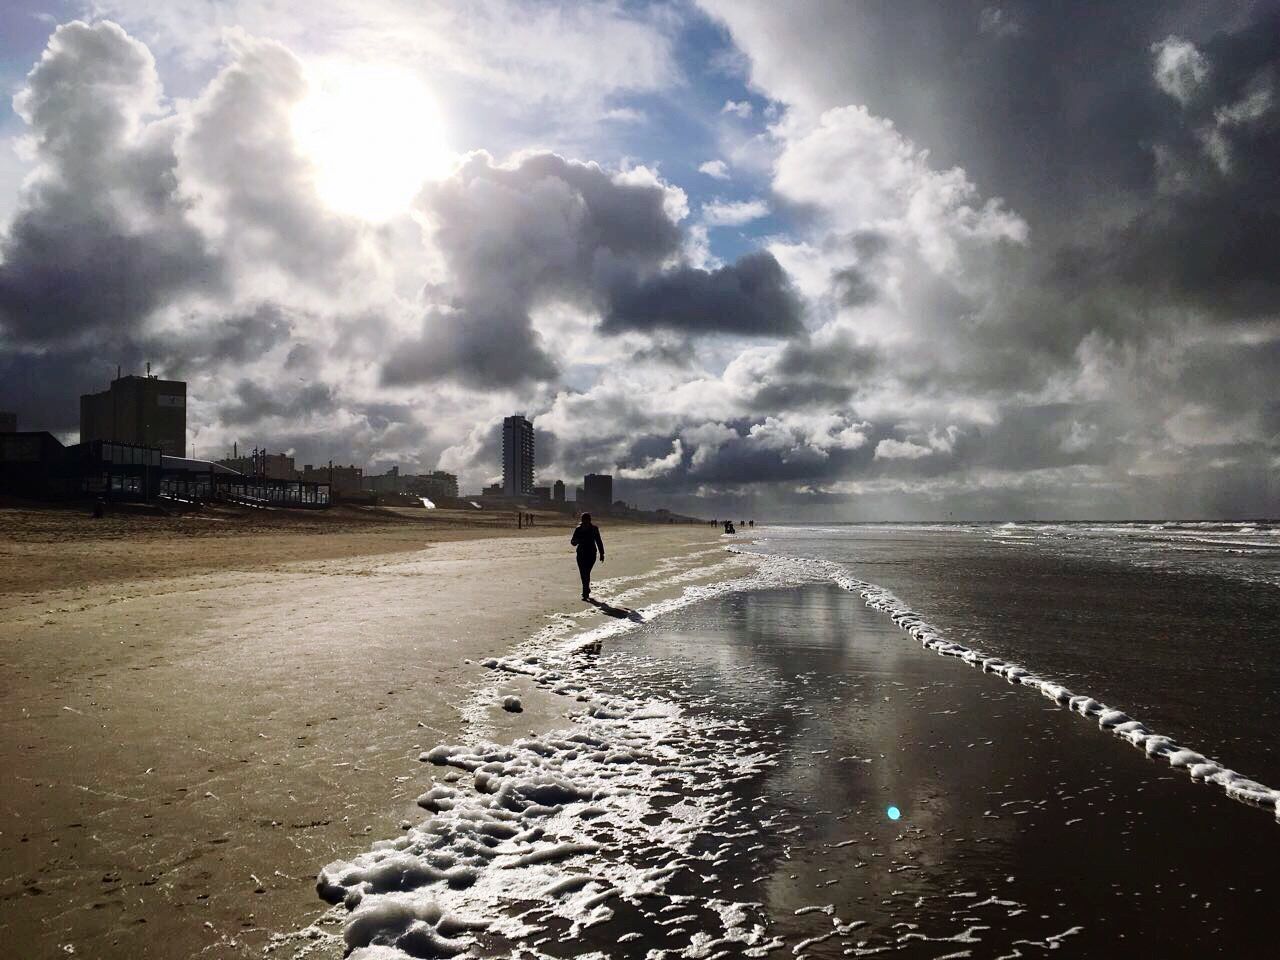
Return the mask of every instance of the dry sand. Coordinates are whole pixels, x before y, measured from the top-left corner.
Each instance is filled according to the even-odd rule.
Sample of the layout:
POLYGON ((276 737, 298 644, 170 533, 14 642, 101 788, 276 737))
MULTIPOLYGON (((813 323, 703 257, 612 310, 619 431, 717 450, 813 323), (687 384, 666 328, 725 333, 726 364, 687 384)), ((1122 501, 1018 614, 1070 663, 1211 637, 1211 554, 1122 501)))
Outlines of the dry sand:
MULTIPOLYGON (((0 940, 21 957, 258 957, 270 934, 302 927, 321 912, 313 887, 315 870, 333 858, 353 856, 415 814, 414 800, 428 776, 415 762, 419 750, 466 736, 460 708, 486 672, 470 661, 501 654, 559 613, 573 613, 587 628, 604 615, 578 602, 576 573, 564 529, 490 530, 395 524, 322 530, 240 529, 240 535, 189 536, 126 520, 113 541, 73 517, 58 536, 14 527, 39 522, 0 517, 0 717, 3 721, 0 940)), ((596 567, 603 593, 626 586, 646 603, 679 590, 667 575, 724 559, 712 527, 605 527, 607 565, 596 567)), ((495 736, 542 727, 563 705, 532 698, 519 716, 492 710, 495 736)))
POLYGON ((550 534, 571 528, 573 521, 566 515, 538 511, 534 528, 520 530, 514 512, 484 511, 471 512, 404 508, 340 506, 325 511, 257 510, 227 505, 211 505, 198 512, 156 515, 118 508, 96 521, 82 508, 46 509, 0 506, 0 607, 14 594, 77 588, 119 580, 145 580, 188 575, 195 572, 262 569, 303 559, 320 560, 421 549, 427 543, 494 537, 550 534))

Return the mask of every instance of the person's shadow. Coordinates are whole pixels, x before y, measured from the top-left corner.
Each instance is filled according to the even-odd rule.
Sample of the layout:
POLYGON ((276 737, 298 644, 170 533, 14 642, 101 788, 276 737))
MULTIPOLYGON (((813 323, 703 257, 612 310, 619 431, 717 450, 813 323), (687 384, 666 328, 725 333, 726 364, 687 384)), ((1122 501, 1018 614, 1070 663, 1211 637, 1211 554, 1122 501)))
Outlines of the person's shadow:
POLYGON ((631 608, 614 606, 595 598, 589 598, 587 602, 598 608, 602 612, 614 618, 625 619, 641 623, 646 622, 639 612, 631 608))

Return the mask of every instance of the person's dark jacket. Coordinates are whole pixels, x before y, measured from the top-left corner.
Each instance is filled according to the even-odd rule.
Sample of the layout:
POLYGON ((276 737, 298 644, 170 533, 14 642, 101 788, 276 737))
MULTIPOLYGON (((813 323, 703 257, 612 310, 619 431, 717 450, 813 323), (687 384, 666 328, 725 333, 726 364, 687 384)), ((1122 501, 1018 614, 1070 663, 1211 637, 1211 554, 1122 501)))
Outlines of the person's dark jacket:
POLYGON ((581 524, 574 530, 571 540, 571 545, 576 546, 579 556, 587 556, 594 559, 598 550, 601 559, 605 555, 599 528, 593 524, 581 524))

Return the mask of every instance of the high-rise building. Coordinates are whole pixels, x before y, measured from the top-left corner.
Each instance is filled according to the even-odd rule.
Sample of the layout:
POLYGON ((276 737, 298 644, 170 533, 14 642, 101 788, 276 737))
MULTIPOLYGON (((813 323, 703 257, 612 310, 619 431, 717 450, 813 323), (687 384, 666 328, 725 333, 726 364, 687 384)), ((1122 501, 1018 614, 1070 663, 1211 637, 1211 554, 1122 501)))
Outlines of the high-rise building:
POLYGON ((81 395, 80 426, 81 443, 97 440, 114 441, 161 448, 165 455, 181 457, 186 455, 186 385, 184 381, 163 380, 149 374, 145 377, 132 375, 120 377, 112 381, 108 390, 100 393, 81 395))
POLYGON ((504 418, 502 439, 503 493, 509 497, 531 496, 533 489, 534 465, 534 433, 532 423, 521 414, 504 418))
POLYGON ((600 511, 607 510, 612 502, 612 475, 587 474, 584 478, 581 497, 587 507, 600 511))
POLYGON ((553 493, 552 496, 554 501, 560 503, 565 503, 566 487, 562 480, 556 480, 553 485, 552 489, 553 493))

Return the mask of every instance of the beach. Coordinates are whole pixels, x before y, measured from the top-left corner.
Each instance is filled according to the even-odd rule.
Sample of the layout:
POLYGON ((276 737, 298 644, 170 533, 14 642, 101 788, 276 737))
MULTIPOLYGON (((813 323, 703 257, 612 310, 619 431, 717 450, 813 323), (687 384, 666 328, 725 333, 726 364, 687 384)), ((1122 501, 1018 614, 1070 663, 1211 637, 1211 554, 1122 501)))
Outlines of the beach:
MULTIPOLYGON (((530 531, 388 525, 388 529, 271 530, 197 539, 161 532, 104 540, 57 517, 58 538, 41 543, 28 534, 5 537, 0 593, 6 823, 0 843, 5 868, 0 910, 0 938, 27 957, 124 957, 259 956, 271 933, 305 926, 322 908, 313 890, 318 867, 398 829, 415 811, 414 759, 420 749, 464 735, 463 708, 482 671, 475 661, 505 652, 557 615, 609 620, 581 601, 566 527, 530 531), (73 587, 58 565, 95 565, 98 574, 73 587)), ((636 587, 703 564, 714 532, 700 527, 604 527, 609 558, 595 573, 636 587)), ((494 704, 495 725, 548 723, 532 699, 524 714, 507 714, 494 704)), ((655 597, 679 587, 653 586, 655 597)))
POLYGON ((23 833, 5 836, 4 936, 42 956, 263 956, 381 960, 431 956, 612 957, 982 957, 1180 955, 1269 950, 1280 777, 1272 752, 1277 595, 1271 531, 1025 530, 1014 525, 762 527, 754 538, 720 536, 713 528, 603 528, 610 555, 590 607, 577 602, 568 549, 558 537, 492 537, 401 551, 92 589, 73 606, 7 601, 6 760, 17 773, 3 799, 23 833), (1186 558, 1177 546, 1209 539, 1186 558), (1256 556, 1240 562, 1242 535, 1256 556))
POLYGON ((513 741, 491 738, 441 744, 419 756, 434 775, 419 801, 430 814, 405 833, 324 867, 319 888, 336 910, 307 934, 360 960, 421 956, 635 957, 864 956, 888 952, 911 957, 1123 956, 1147 950, 1161 956, 1265 951, 1273 941, 1268 908, 1280 835, 1266 757, 1249 749, 1275 721, 1267 701, 1231 684, 1232 664, 1199 628, 1208 624, 1261 670, 1277 640, 1268 618, 1275 588, 1228 563, 1214 574, 1205 563, 1144 566, 1096 531, 1090 549, 1010 551, 999 527, 962 528, 766 528, 745 551, 755 565, 741 575, 639 610, 643 622, 621 621, 578 636, 545 632, 486 664, 498 678, 525 677, 568 704, 570 723, 513 741), (1119 700, 1143 663, 1161 663, 1160 683, 1130 703, 1119 700), (1228 680, 1204 690, 1205 662, 1215 656, 1227 663, 1228 680), (1236 739, 1215 739, 1213 716, 1235 718, 1236 739), (1160 632, 1134 630, 1142 612, 1159 614, 1160 632), (874 573, 903 594, 866 579, 874 573))

